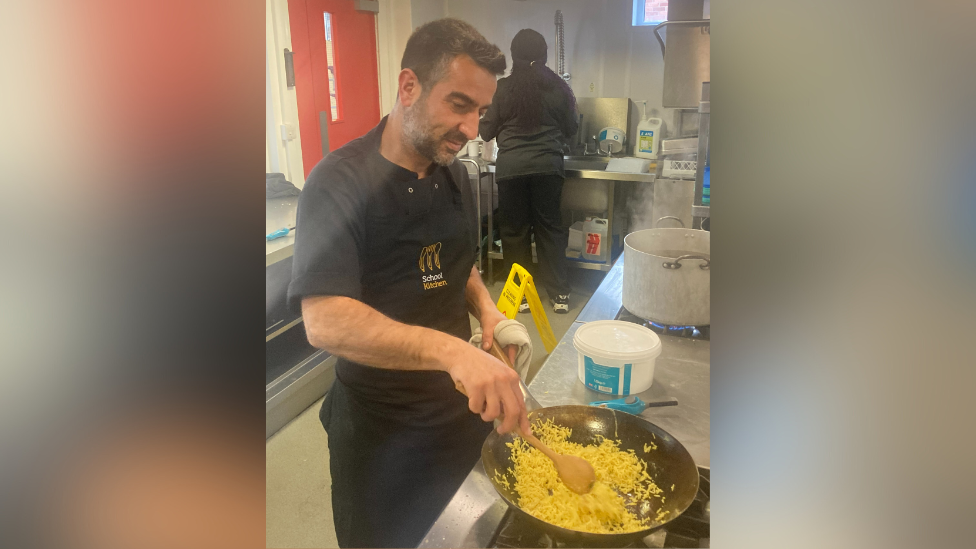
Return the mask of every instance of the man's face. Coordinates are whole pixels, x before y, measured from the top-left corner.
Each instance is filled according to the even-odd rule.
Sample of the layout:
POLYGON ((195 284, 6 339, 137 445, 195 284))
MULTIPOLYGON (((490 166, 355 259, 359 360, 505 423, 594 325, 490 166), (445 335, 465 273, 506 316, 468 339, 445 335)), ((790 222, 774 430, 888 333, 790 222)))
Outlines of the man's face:
POLYGON ((477 137, 480 117, 484 114, 490 104, 497 85, 494 75, 478 65, 469 56, 463 55, 454 58, 447 67, 445 76, 428 90, 424 90, 418 101, 406 109, 404 115, 404 132, 407 140, 419 154, 440 165, 449 165, 460 150, 468 141, 477 137))

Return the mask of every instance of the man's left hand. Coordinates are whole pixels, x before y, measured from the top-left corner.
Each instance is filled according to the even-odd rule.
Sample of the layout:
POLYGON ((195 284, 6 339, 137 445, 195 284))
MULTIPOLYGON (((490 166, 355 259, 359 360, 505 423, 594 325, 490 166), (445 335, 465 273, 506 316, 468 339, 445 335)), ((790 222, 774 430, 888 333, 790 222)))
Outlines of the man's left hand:
MULTIPOLYGON (((495 308, 494 307, 483 313, 480 321, 482 329, 482 348, 486 351, 490 351, 494 338, 494 330, 497 324, 502 321, 507 320, 507 317, 495 308)), ((508 345, 505 350, 512 365, 514 365, 518 349, 517 345, 508 345)))

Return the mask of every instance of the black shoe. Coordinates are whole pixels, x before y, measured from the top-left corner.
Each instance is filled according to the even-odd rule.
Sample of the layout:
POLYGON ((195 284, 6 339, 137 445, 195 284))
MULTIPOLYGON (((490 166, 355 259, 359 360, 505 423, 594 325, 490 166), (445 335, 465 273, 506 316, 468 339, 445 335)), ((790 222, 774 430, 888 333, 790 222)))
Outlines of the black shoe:
POLYGON ((550 297, 550 302, 553 308, 553 311, 558 314, 565 314, 569 312, 569 295, 559 295, 554 299, 550 297))
POLYGON ((523 298, 518 308, 518 313, 522 313, 529 312, 530 308, 526 298, 523 298))

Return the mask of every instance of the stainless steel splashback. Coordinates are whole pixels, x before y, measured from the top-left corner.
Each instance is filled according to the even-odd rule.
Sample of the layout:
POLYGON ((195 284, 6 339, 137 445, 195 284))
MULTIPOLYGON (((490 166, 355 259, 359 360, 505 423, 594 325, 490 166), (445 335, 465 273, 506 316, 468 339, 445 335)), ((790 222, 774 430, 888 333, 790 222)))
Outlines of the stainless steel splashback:
POLYGON ((580 135, 585 143, 606 127, 615 127, 625 131, 629 141, 625 144, 625 150, 631 146, 630 139, 631 134, 630 117, 631 101, 627 98, 577 98, 578 109, 583 116, 582 125, 580 129, 580 135))

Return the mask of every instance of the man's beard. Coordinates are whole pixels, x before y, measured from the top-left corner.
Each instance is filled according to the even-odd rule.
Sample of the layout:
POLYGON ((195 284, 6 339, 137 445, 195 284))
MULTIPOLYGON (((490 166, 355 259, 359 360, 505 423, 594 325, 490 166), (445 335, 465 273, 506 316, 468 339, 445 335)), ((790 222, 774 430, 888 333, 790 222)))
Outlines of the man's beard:
POLYGON ((452 129, 440 136, 436 135, 427 118, 426 103, 426 97, 422 97, 412 106, 405 109, 403 119, 403 131, 406 142, 416 150, 418 154, 441 166, 448 166, 454 161, 455 155, 449 151, 444 151, 442 145, 448 140, 454 141, 458 143, 465 143, 469 140, 459 131, 452 129))

